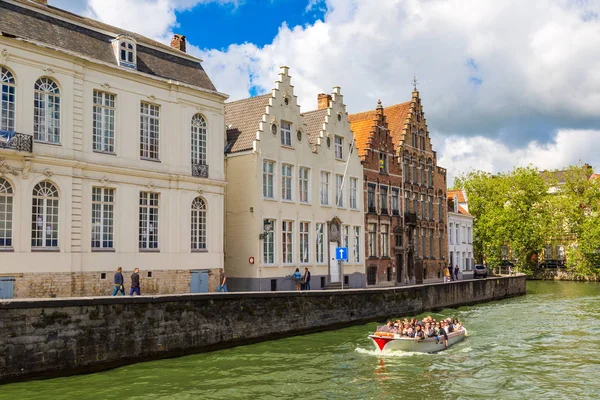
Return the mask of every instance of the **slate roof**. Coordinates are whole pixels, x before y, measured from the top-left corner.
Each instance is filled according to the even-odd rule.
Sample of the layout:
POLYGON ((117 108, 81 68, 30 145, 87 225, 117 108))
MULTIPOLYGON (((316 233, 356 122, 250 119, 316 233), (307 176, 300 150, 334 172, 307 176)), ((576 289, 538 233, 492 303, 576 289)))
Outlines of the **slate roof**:
POLYGON ((199 60, 191 60, 181 51, 182 58, 176 54, 180 51, 135 33, 118 28, 53 7, 41 5, 30 1, 20 0, 15 1, 34 9, 34 10, 0 0, 0 31, 3 36, 27 39, 43 43, 79 54, 86 57, 112 64, 118 65, 111 42, 117 35, 122 34, 132 37, 137 41, 137 70, 144 73, 181 82, 212 91, 216 91, 215 87, 201 65, 199 60), (103 34, 100 30, 109 32, 103 34), (44 12, 51 14, 47 16, 44 12))
POLYGON ((226 152, 233 153, 252 149, 253 142, 256 138, 256 133, 259 129, 259 125, 262 119, 262 115, 266 113, 266 108, 269 103, 270 93, 246 99, 225 103, 225 119, 227 138, 228 143, 226 152))
POLYGON ((306 112, 301 114, 303 118, 304 122, 305 129, 305 133, 309 140, 314 150, 318 140, 321 130, 323 130, 323 126, 327 113, 327 109, 320 109, 306 112))

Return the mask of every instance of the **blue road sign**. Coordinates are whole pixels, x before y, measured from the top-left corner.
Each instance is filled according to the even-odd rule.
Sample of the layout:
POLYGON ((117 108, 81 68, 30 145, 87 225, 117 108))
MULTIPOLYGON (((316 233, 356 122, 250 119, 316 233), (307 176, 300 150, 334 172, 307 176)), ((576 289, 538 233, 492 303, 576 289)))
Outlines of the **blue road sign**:
POLYGON ((336 260, 339 261, 347 261, 348 259, 348 248, 346 247, 337 247, 336 250, 336 260))

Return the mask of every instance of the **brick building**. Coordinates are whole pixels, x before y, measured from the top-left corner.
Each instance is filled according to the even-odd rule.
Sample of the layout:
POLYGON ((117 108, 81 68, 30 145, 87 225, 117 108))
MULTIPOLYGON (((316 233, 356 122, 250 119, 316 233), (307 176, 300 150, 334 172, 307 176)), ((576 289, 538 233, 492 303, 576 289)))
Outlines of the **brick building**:
POLYGON ((448 253, 446 194, 446 170, 437 165, 437 156, 432 147, 419 93, 415 87, 411 101, 383 108, 379 104, 377 109, 349 116, 355 136, 365 171, 365 212, 367 284, 380 285, 420 282, 424 279, 439 277, 448 253), (400 208, 395 216, 393 205, 389 215, 381 205, 389 200, 400 208), (393 239, 388 245, 385 238, 388 224, 393 239), (393 151, 389 151, 386 136, 392 139, 393 151), (386 244, 391 252, 386 256, 382 249, 386 244), (399 189, 399 199, 395 200, 394 187, 399 189), (388 164, 383 167, 389 172, 379 171, 382 162, 388 164), (387 159, 378 160, 385 155, 387 159))

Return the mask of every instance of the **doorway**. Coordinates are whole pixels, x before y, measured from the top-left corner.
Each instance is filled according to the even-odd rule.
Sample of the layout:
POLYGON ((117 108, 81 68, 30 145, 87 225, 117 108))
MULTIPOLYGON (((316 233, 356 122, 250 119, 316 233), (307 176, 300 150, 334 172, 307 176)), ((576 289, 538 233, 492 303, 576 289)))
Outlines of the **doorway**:
POLYGON ((340 282, 340 268, 339 263, 336 259, 336 254, 337 242, 329 242, 329 254, 330 260, 329 264, 330 276, 330 283, 335 283, 340 282))
POLYGON ((396 258, 396 263, 397 279, 397 283, 404 283, 404 259, 403 255, 397 253, 396 258))
POLYGON ((0 277, 0 299, 12 299, 14 296, 14 277, 0 277))
POLYGON ((209 273, 205 270, 192 270, 191 272, 190 293, 204 293, 208 292, 208 277, 209 273))

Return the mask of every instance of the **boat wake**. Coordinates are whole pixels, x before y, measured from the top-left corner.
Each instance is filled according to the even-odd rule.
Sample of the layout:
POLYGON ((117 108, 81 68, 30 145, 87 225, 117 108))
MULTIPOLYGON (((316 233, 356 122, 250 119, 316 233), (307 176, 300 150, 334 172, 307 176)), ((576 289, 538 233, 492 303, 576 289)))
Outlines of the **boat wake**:
POLYGON ((373 349, 365 349, 358 347, 354 350, 358 353, 372 356, 383 357, 381 356, 388 357, 401 357, 424 356, 430 356, 433 355, 428 353, 414 352, 410 352, 398 350, 385 350, 381 351, 373 349))

